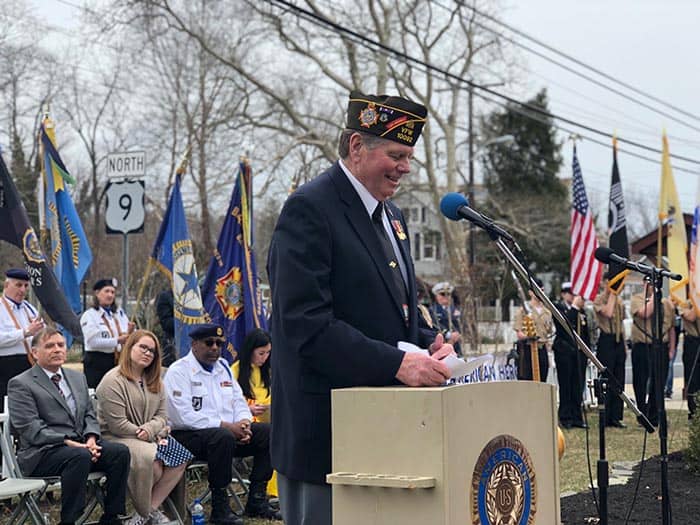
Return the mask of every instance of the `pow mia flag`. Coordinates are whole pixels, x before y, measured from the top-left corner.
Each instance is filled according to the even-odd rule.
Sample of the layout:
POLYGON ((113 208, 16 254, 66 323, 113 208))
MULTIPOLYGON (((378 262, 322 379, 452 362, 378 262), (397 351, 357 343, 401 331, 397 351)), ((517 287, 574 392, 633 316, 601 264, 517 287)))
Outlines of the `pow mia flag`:
MULTIPOLYGON (((608 220, 609 234, 609 239, 608 246, 617 254, 625 258, 629 258, 629 246, 627 234, 625 208, 623 194, 617 161, 617 144, 616 139, 613 139, 613 161, 608 220)), ((624 285, 624 278, 629 271, 624 269, 622 265, 610 262, 608 269, 609 288, 614 292, 618 293, 624 285)))

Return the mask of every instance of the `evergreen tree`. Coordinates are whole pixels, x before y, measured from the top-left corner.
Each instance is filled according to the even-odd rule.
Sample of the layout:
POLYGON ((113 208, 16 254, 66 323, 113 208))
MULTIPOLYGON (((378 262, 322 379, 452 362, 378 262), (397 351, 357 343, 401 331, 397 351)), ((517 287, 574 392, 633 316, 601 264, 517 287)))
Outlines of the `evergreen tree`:
MULTIPOLYGON (((487 196, 484 203, 480 204, 487 214, 503 225, 511 232, 523 251, 530 270, 537 273, 554 272, 557 276, 568 275, 569 259, 569 241, 570 203, 568 187, 557 176, 562 166, 561 144, 557 139, 551 119, 527 107, 538 108, 548 112, 547 91, 542 89, 525 107, 511 103, 503 110, 489 114, 481 122, 484 141, 508 134, 514 137, 514 143, 489 148, 482 161, 487 196)), ((516 291, 501 256, 483 232, 478 232, 476 243, 478 247, 476 260, 477 268, 475 275, 488 276, 475 284, 475 293, 495 299, 493 277, 501 281, 498 286, 504 301, 515 296, 516 291)))

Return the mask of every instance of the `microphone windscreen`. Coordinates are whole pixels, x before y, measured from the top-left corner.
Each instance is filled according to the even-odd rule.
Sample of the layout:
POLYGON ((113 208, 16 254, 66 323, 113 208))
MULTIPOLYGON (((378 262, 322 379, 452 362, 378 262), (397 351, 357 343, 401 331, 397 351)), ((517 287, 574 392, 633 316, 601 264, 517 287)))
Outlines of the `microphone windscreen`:
POLYGON ((613 250, 608 247, 599 246, 595 251, 594 258, 604 263, 609 264, 610 262, 610 256, 615 253, 613 250))
POLYGON ((440 209, 443 215, 449 219, 456 221, 460 220, 461 218, 458 211, 461 206, 468 206, 469 204, 468 199, 463 195, 455 192, 451 192, 443 196, 440 203, 440 209))

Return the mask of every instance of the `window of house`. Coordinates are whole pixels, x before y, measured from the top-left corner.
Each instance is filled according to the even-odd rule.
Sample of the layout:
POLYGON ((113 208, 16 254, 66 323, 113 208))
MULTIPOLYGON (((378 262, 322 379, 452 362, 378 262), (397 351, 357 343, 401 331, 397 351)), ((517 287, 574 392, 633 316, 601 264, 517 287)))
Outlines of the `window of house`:
POLYGON ((422 258, 430 260, 441 260, 441 233, 436 231, 424 232, 422 242, 423 240, 422 258))
POLYGON ((414 260, 420 260, 421 258, 421 234, 419 233, 415 233, 414 236, 413 252, 414 256, 414 260))

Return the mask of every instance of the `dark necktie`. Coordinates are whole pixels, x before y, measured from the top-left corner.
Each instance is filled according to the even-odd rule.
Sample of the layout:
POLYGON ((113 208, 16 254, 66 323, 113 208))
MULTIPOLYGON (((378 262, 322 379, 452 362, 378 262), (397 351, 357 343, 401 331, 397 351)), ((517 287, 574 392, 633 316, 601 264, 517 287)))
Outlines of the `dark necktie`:
POLYGON ((54 384, 58 390, 61 395, 61 396, 65 398, 64 394, 61 388, 60 387, 61 375, 59 374, 54 374, 51 376, 51 380, 54 384))
POLYGON ((405 319, 408 307, 406 287, 402 276, 395 252, 383 224, 383 217, 384 207, 383 202, 379 202, 372 215, 372 221, 383 249, 385 259, 388 265, 396 291, 403 307, 403 312, 405 319))

